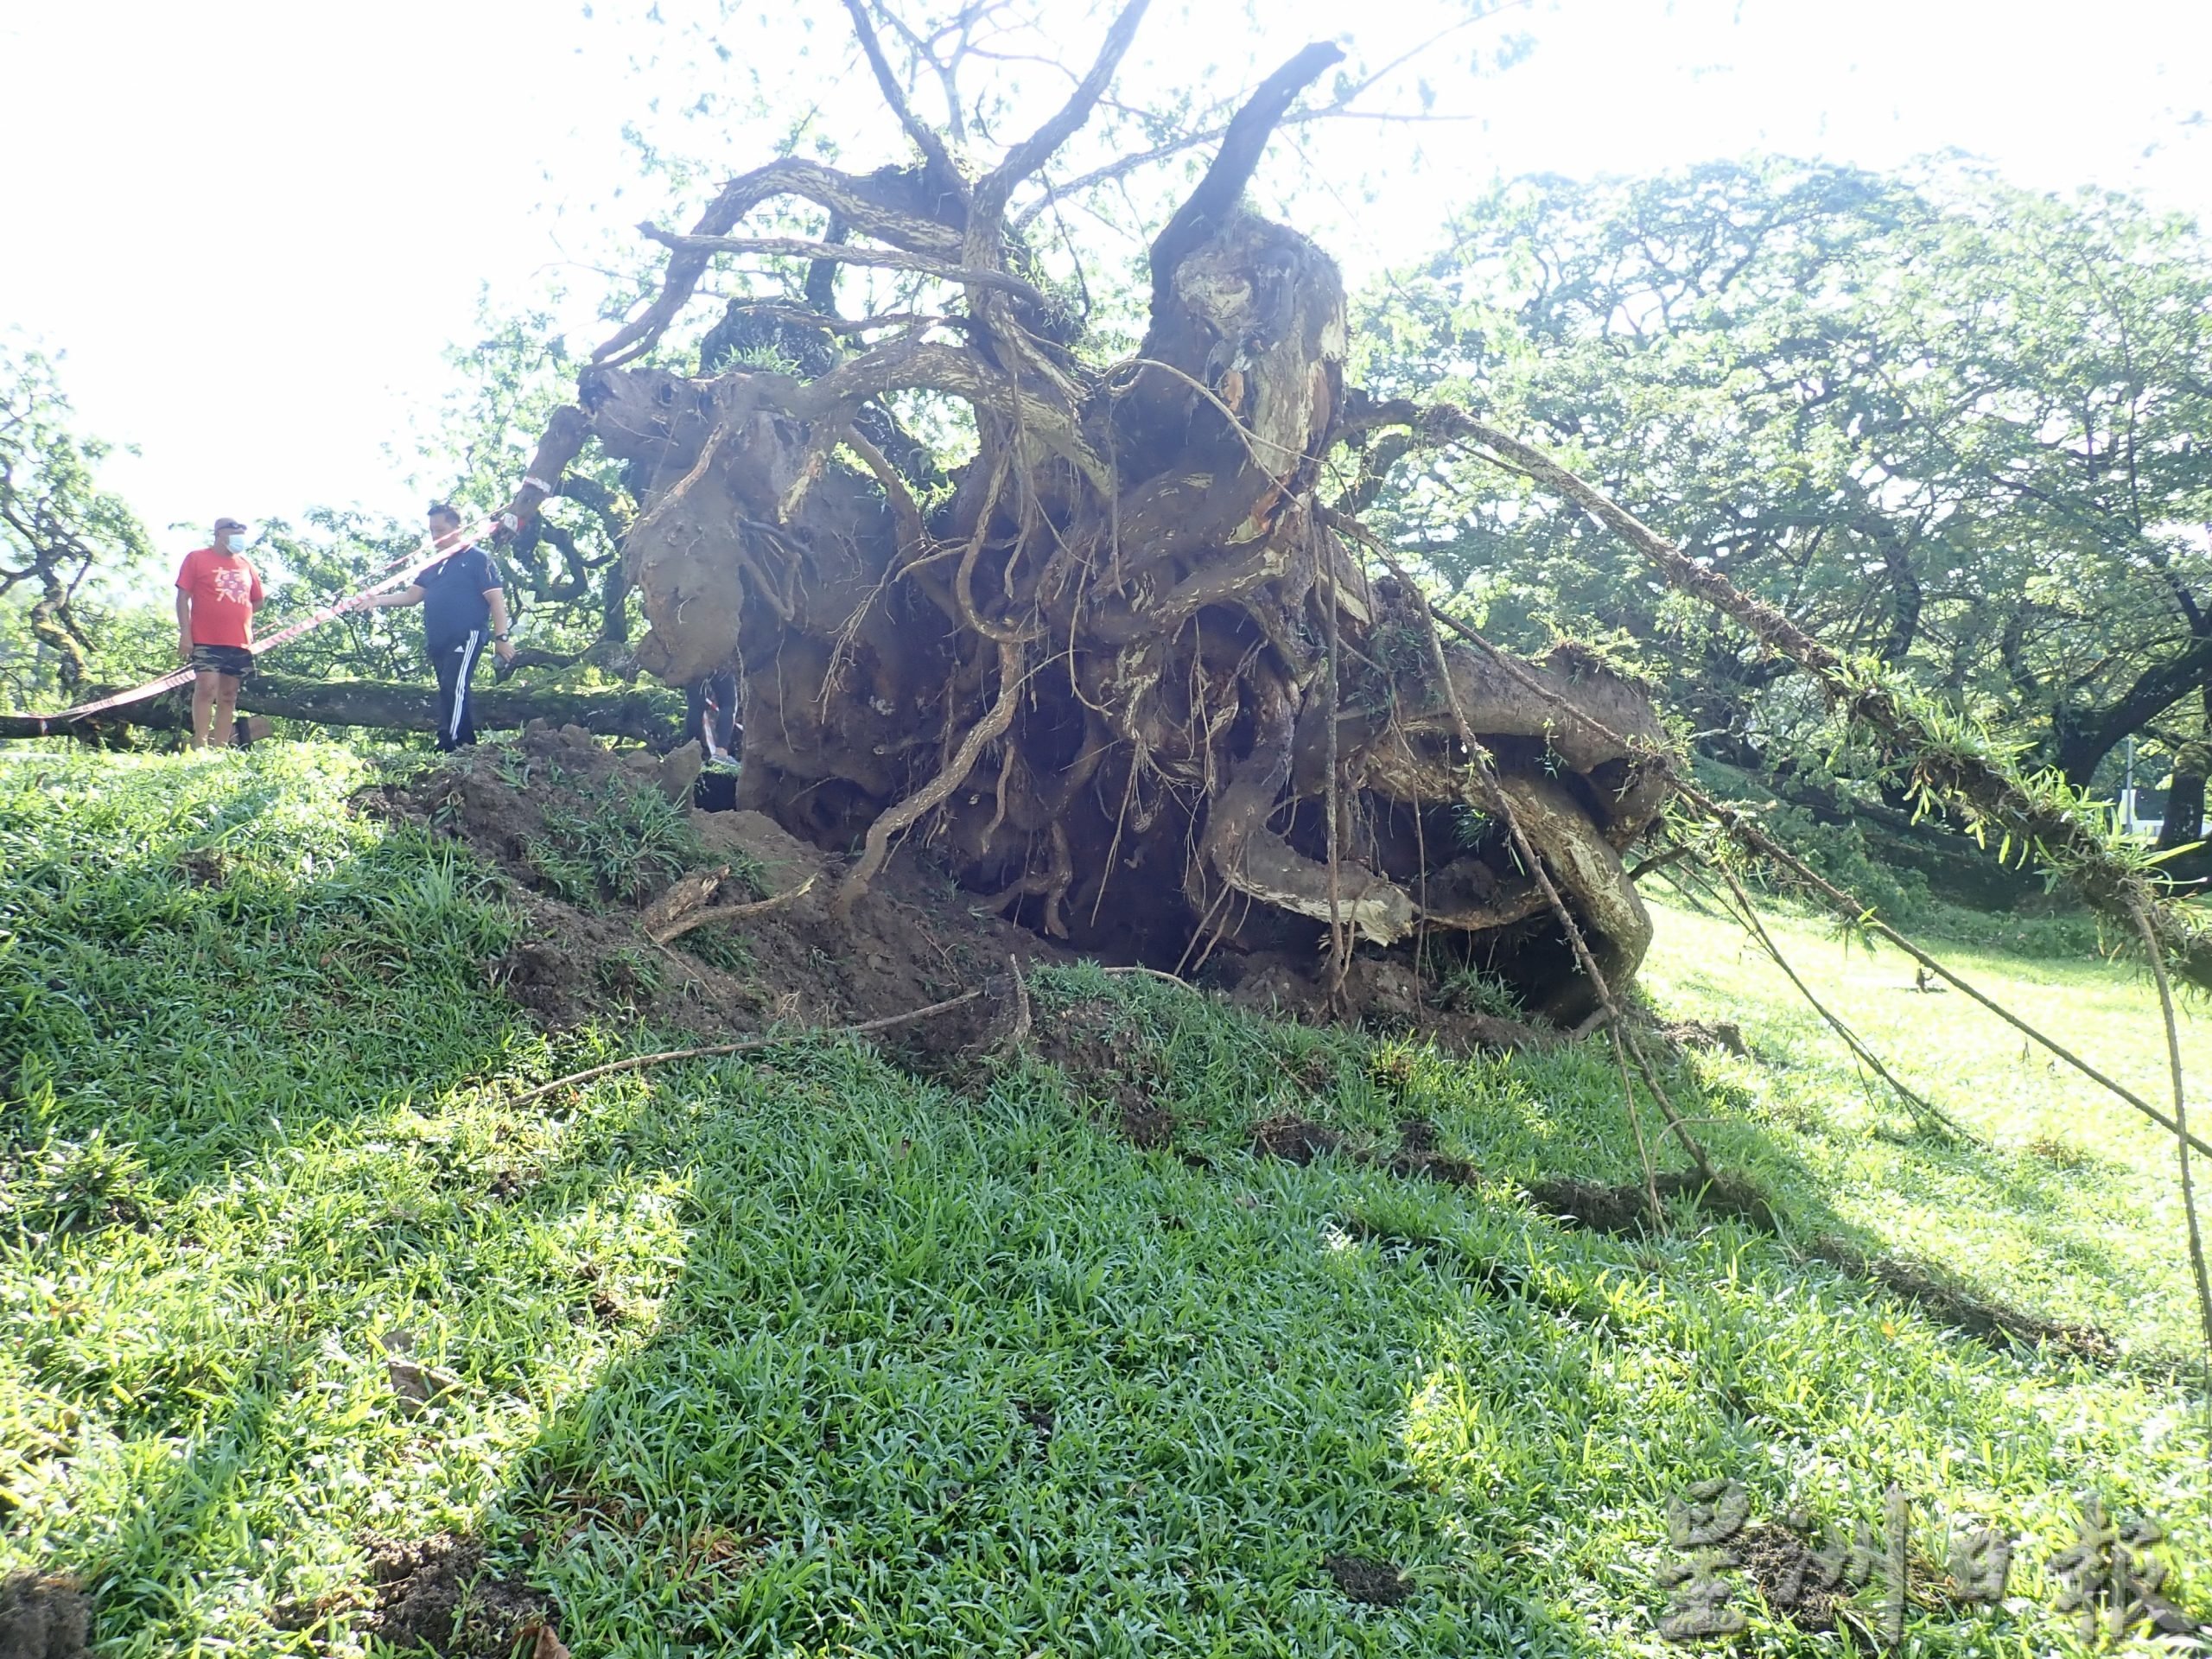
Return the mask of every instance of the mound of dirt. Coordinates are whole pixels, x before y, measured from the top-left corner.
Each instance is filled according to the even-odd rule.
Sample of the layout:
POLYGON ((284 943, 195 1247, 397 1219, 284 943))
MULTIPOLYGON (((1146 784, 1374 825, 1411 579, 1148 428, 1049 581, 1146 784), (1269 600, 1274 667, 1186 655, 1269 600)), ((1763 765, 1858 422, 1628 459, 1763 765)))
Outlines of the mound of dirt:
MULTIPOLYGON (((1540 1208, 1599 1231, 1621 1235, 1656 1230, 1666 1225, 1665 1215, 1654 1212, 1650 1192, 1644 1182, 1630 1182, 1610 1187, 1571 1178, 1539 1181, 1527 1187, 1529 1196, 1540 1208)), ((1738 1173, 1722 1170, 1709 1182, 1692 1171, 1659 1173, 1654 1182, 1661 1202, 1687 1195, 1706 1214, 1739 1220, 1762 1232, 1775 1233, 1777 1225, 1769 1202, 1752 1182, 1738 1173)))
POLYGON ((1474 1185, 1481 1174, 1475 1164, 1439 1150, 1440 1130, 1426 1119, 1407 1118, 1399 1125, 1400 1144, 1395 1151, 1385 1153, 1369 1146, 1352 1144, 1344 1134, 1292 1112, 1281 1112, 1262 1121, 1252 1130, 1251 1148, 1255 1156, 1274 1158, 1304 1166, 1320 1155, 1335 1154, 1355 1162, 1381 1167, 1401 1178, 1422 1177, 1456 1185, 1474 1185))
POLYGON ((1396 1565, 1361 1556, 1334 1554, 1324 1558, 1323 1567, 1346 1599, 1369 1605, 1395 1606, 1405 1601, 1413 1588, 1396 1565))
MULTIPOLYGON (((1544 1052, 1568 1040, 1556 1027, 1525 1024, 1478 1012, 1436 1007, 1420 977, 1406 963, 1390 959, 1355 956, 1347 970, 1344 989, 1344 1016, 1380 1034, 1410 1036, 1428 1041, 1448 1052, 1544 1052)), ((1207 979, 1224 991, 1230 1001, 1256 1012, 1309 1025, 1328 1024, 1340 1016, 1332 1011, 1328 988, 1315 976, 1311 963, 1284 952, 1218 956, 1208 964, 1207 979)))
POLYGON ((90 1654, 91 1603, 76 1581, 68 1576, 18 1573, 0 1581, 0 1659, 79 1659, 90 1654))
POLYGON ((1834 1630, 1837 1606, 1853 1593, 1848 1586, 1827 1583, 1830 1573, 1802 1535, 1780 1524, 1766 1521, 1746 1529, 1736 1544, 1744 1567, 1770 1610, 1799 1628, 1811 1632, 1834 1630))
MULTIPOLYGON (((952 1075, 1007 1034, 1009 964, 1071 960, 1068 951, 1003 918, 990 899, 963 889, 931 864, 927 849, 903 849, 849 906, 839 902, 846 861, 796 838, 760 812, 690 809, 695 781, 681 757, 613 748, 582 728, 537 723, 512 747, 465 753, 360 797, 361 807, 463 841, 512 879, 524 935, 488 972, 512 998, 556 1029, 625 1009, 660 1027, 711 1038, 775 1024, 826 1028, 898 1014, 997 982, 1000 993, 898 1033, 884 1043, 893 1058, 928 1075, 952 1075), (682 811, 690 842, 677 867, 613 887, 558 856, 562 831, 650 792, 682 811)), ((1355 960, 1338 1010, 1287 959, 1223 952, 1213 965, 1234 1001, 1283 1016, 1416 1032, 1449 1049, 1534 1047, 1561 1040, 1558 1033, 1427 1007, 1411 970, 1387 961, 1355 960)), ((1111 1103, 1122 1132, 1141 1146, 1166 1146, 1175 1128, 1148 1076, 1127 1059, 1127 1046, 1056 1017, 1054 1031, 1032 1030, 1027 1040, 1111 1103)))
MULTIPOLYGON (((512 752, 469 753, 370 793, 361 804, 390 817, 412 819, 467 842, 512 877, 524 919, 524 938, 489 971, 509 995, 556 1029, 626 1007, 660 1026, 710 1037, 777 1024, 818 1028, 863 1022, 945 1000, 1007 974, 1009 957, 1027 962, 1052 955, 1044 943, 907 860, 899 860, 845 915, 836 910, 836 863, 757 812, 686 812, 704 874, 709 898, 683 918, 708 918, 671 944, 656 943, 642 925, 669 887, 694 872, 675 872, 628 898, 580 906, 554 889, 542 852, 550 822, 588 812, 620 790, 690 793, 683 778, 664 778, 664 760, 643 751, 615 752, 578 728, 527 729, 512 752), (724 923, 713 915, 789 895, 773 908, 724 923)), ((989 998, 893 1038, 922 1059, 971 1046, 997 1014, 989 998)))
POLYGON ((424 1648, 444 1659, 507 1659, 524 1638, 549 1627, 554 1611, 550 1598, 531 1587, 483 1576, 484 1549, 478 1541, 442 1534, 421 1541, 372 1540, 369 1547, 375 1602, 362 1621, 363 1630, 402 1649, 424 1648))

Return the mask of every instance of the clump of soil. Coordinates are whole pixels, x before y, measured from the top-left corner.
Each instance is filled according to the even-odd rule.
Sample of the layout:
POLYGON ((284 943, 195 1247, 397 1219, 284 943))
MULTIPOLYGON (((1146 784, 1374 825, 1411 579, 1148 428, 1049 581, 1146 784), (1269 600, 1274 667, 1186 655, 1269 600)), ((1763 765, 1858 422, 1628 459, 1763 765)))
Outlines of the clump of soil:
MULTIPOLYGON (((847 915, 836 912, 836 861, 754 811, 687 812, 706 872, 729 868, 708 905, 709 912, 806 889, 777 909, 731 923, 710 921, 668 944, 655 944, 640 928, 653 891, 596 910, 569 903, 552 890, 531 854, 545 835, 549 814, 583 815, 612 788, 666 791, 663 760, 645 752, 612 750, 580 728, 526 729, 512 749, 461 754, 403 783, 367 791, 362 806, 467 842, 513 879, 524 937, 487 973, 513 999, 555 1029, 601 1016, 615 999, 658 1026, 711 1038, 772 1025, 832 1027, 907 1012, 1007 977, 1009 957, 1026 962, 1058 954, 1035 936, 991 914, 986 904, 906 858, 897 858, 847 915)), ((886 1050, 923 1068, 971 1055, 1003 1020, 1002 995, 886 1035, 886 1050)))
POLYGON ((1661 1027, 1660 1034, 1678 1047, 1717 1049, 1741 1058, 1750 1058, 1751 1050, 1739 1026, 1732 1021, 1709 1021, 1692 1020, 1661 1027))
POLYGON ((24 1572, 0 1580, 0 1659, 78 1659, 90 1654, 91 1603, 74 1579, 63 1575, 49 1575, 24 1572))
POLYGON ((476 1540, 442 1534, 421 1541, 373 1540, 369 1546, 375 1601, 363 1620, 363 1630, 400 1649, 423 1647, 444 1659, 506 1659, 524 1638, 549 1624, 554 1611, 550 1598, 528 1586, 483 1576, 484 1547, 476 1540))
MULTIPOLYGON (((1020 963, 1071 960, 1070 952, 1003 918, 987 897, 959 888, 918 851, 897 855, 847 913, 836 905, 844 860, 797 839, 760 812, 687 810, 708 876, 730 866, 706 906, 709 913, 806 890, 768 912, 700 926, 664 944, 645 939, 639 925, 655 899, 702 871, 679 872, 594 908, 566 902, 543 856, 550 829, 588 816, 621 791, 657 791, 675 804, 696 798, 683 757, 611 748, 582 728, 535 723, 511 747, 467 753, 363 794, 362 806, 468 842, 512 877, 525 919, 525 936, 490 975, 515 1000, 556 1029, 597 1016, 614 1000, 658 1026, 715 1037, 772 1023, 820 1027, 863 1022, 944 1000, 1020 963)), ((1450 1050, 1541 1048, 1564 1040, 1559 1032, 1427 1007, 1419 977, 1403 963, 1356 958, 1338 1008, 1315 985, 1310 963, 1289 956, 1222 952, 1209 970, 1239 1004, 1314 1023, 1358 1020, 1377 1030, 1413 1032, 1450 1050)), ((880 1039, 892 1058, 928 1075, 958 1071, 1007 1024, 997 1008, 969 1007, 963 1014, 925 1023, 880 1039)), ((1118 1089, 1112 1101, 1129 1137, 1143 1145, 1163 1141, 1173 1127, 1151 1098, 1133 1103, 1118 1089)))
POLYGON ((1428 1041, 1446 1052, 1542 1052, 1562 1045, 1567 1037, 1556 1028, 1522 1023, 1471 1010, 1438 1008, 1430 1003, 1423 981, 1408 964, 1395 960, 1355 957, 1346 971, 1342 1003, 1332 1006, 1328 987, 1315 976, 1310 961, 1288 953, 1262 952, 1246 957, 1224 956, 1210 963, 1210 979, 1224 989, 1231 1002, 1271 1016, 1316 1026, 1354 1020, 1377 1034, 1408 1035, 1428 1041))
POLYGON ((1354 1162, 1382 1167, 1400 1178, 1422 1177, 1456 1185, 1473 1185, 1480 1180, 1480 1170, 1471 1162, 1437 1150, 1440 1131, 1426 1119, 1407 1118, 1399 1125, 1400 1146, 1389 1154, 1351 1143, 1342 1133, 1291 1112, 1281 1112, 1254 1126, 1251 1146, 1255 1156, 1278 1158, 1303 1166, 1319 1156, 1334 1153, 1354 1162))
POLYGON ((1747 1574, 1758 1586, 1769 1609, 1807 1631, 1827 1631, 1835 1628, 1835 1608, 1852 1593, 1847 1586, 1824 1586, 1828 1571, 1801 1534, 1777 1523, 1766 1521, 1747 1529, 1735 1546, 1747 1574))
MULTIPOLYGON (((1569 1178, 1539 1181, 1528 1186, 1528 1195, 1542 1209, 1598 1231, 1620 1235, 1660 1230, 1667 1224, 1663 1212, 1654 1213, 1648 1184, 1634 1181, 1611 1187, 1569 1178)), ((1734 1172, 1721 1171, 1709 1182, 1693 1172, 1669 1172, 1657 1175, 1655 1182, 1661 1202, 1685 1194, 1706 1214, 1739 1220, 1758 1230, 1772 1234, 1777 1227, 1769 1202, 1749 1179, 1734 1172)))
POLYGON ((197 887, 220 889, 226 885, 228 873, 227 859, 219 847, 187 850, 177 856, 176 867, 189 885, 197 887))
POLYGON ((1017 1414, 1033 1437, 1033 1448, 1040 1456, 1046 1451, 1056 1431, 1057 1414, 1053 1406, 1040 1402, 1016 1401, 1014 1405, 1017 1414))
POLYGON ((1868 1255, 1840 1239, 1825 1236, 1813 1244, 1810 1254, 1855 1276, 1869 1279, 1897 1295, 1922 1307, 1940 1323, 1986 1342, 2002 1341, 2030 1347, 2046 1344, 2095 1363, 2109 1365, 2120 1359, 2119 1344, 2109 1333, 2094 1325, 2054 1321, 1979 1296, 1912 1263, 1885 1255, 1868 1255))
POLYGON ((1294 1114, 1283 1111, 1256 1123, 1252 1132, 1252 1147, 1255 1155, 1280 1159, 1301 1166, 1311 1163, 1316 1157, 1338 1151, 1344 1145, 1342 1134, 1294 1114))
POLYGON ((1111 1109, 1116 1129, 1134 1145, 1147 1150, 1168 1147, 1177 1126, 1173 1114, 1160 1102, 1166 1083, 1155 1056, 1128 1031, 1118 1005, 1104 999, 1085 998, 1060 1007, 1033 1027, 1027 1039, 1034 1053, 1058 1066, 1079 1091, 1111 1109))
POLYGON ((1385 1167, 1402 1179, 1421 1176, 1448 1185, 1465 1186, 1475 1185, 1480 1179, 1479 1168, 1468 1160, 1447 1154, 1440 1149, 1440 1133, 1434 1123, 1421 1117, 1408 1117, 1399 1123, 1400 1148, 1385 1160, 1385 1167))
POLYGON ((1360 1556, 1333 1554, 1325 1558, 1322 1565, 1342 1594, 1349 1599, 1370 1606, 1396 1606, 1408 1598, 1413 1589, 1399 1567, 1389 1562, 1360 1556))

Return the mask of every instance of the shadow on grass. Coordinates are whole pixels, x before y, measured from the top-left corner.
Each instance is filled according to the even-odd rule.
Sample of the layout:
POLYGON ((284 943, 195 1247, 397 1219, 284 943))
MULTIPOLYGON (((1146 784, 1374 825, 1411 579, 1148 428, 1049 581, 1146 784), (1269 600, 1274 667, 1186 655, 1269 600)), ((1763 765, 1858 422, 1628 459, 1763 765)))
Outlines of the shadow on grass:
POLYGON ((970 1097, 945 1094, 851 1046, 799 1043, 760 1061, 667 1074, 567 1147, 545 1190, 605 1174, 609 1144, 681 1186, 682 1266, 664 1288, 594 1284, 637 1334, 546 1427, 495 1512, 493 1541, 560 1600, 563 1640, 591 1653, 772 1652, 824 1646, 874 1652, 1026 1654, 1057 1645, 1098 1653, 1499 1650, 1578 1656, 1606 1650, 1548 1599, 1472 1576, 1452 1540, 1452 1516, 1406 1459, 1408 1368, 1465 1294, 1454 1275, 1388 1274, 1332 1225, 1347 1179, 1390 1187, 1386 1173, 1225 1163, 1214 1173, 1128 1147, 1072 1110, 1052 1073, 1018 1065, 970 1097), (1353 1600, 1326 1562, 1387 1563, 1408 1592, 1393 1606, 1353 1600))
MULTIPOLYGON (((1269 1027, 1201 999, 1076 969, 1038 976, 1039 1022, 1101 1018, 1175 1122, 1170 1145, 1142 1152, 1119 1139, 1114 1095, 1033 1064, 982 1070, 967 1095, 944 1093, 851 1046, 811 1045, 635 1082, 597 1129, 582 1114, 548 1190, 643 1166, 680 1190, 681 1265, 659 1286, 594 1285, 633 1334, 546 1425, 487 1523, 501 1560, 555 1592, 570 1645, 603 1654, 775 1651, 821 1646, 906 1653, 1457 1651, 1595 1655, 1653 1629, 1668 1499, 1713 1473, 1742 1475, 1771 1510, 1815 1499, 1838 1521, 1876 1520, 1891 1470, 1972 1449, 1992 1432, 2050 1447, 2030 1402, 1991 1410, 1960 1378, 2017 1380, 2034 1363, 1917 1327, 1907 1336, 1836 1279, 1732 1221, 1616 1239, 1554 1224, 1518 1198, 1517 1171, 1634 1169, 1605 1071, 1569 1053, 1535 1065, 1380 1053, 1343 1034, 1269 1027), (1382 1146, 1416 1114, 1504 1178, 1446 1185, 1334 1153, 1295 1164, 1251 1154, 1254 1126, 1290 1104, 1382 1146), (1360 1603, 1328 1563, 1351 1559, 1354 1587, 1402 1577, 1402 1601, 1360 1603), (1833 1440, 1857 1448, 1840 1479, 1833 1440)), ((1713 1136, 1724 1160, 1784 1185, 1791 1154, 1753 1125, 1728 1123, 1713 1136)), ((1792 1224, 1843 1231, 1824 1209, 1798 1206, 1792 1224)), ((2032 1476, 2014 1472, 2014 1497, 2041 1501, 2032 1476)))

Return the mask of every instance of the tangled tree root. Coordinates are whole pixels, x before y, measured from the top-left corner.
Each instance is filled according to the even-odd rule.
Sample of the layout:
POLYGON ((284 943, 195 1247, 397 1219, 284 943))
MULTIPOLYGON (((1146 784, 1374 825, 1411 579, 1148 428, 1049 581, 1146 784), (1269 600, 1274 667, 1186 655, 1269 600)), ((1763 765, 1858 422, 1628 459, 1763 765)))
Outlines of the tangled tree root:
POLYGON ((512 512, 527 516, 588 442, 628 463, 642 499, 626 559, 650 625, 636 659, 671 683, 735 666, 745 690, 741 801, 826 849, 859 849, 843 896, 861 893, 902 841, 925 844, 963 885, 1031 926, 1100 956, 1185 973, 1220 951, 1299 953, 1335 988, 1353 951, 1402 957, 1430 979, 1471 969, 1503 980, 1531 1013, 1571 1025, 1602 1002, 1517 840, 1539 857, 1606 981, 1618 986, 1643 957, 1651 926, 1620 856, 1653 823, 1669 792, 1660 728, 1643 694, 1572 648, 1509 674, 1492 657, 1433 639, 1423 594, 1367 568, 1320 499, 1326 459, 1370 430, 1365 400, 1344 385, 1347 311, 1337 268, 1313 243, 1238 205, 1270 130, 1335 49, 1310 48, 1262 86, 1230 128, 1206 178, 1153 244, 1151 327, 1134 358, 1099 369, 1075 350, 1077 327, 1028 281, 1028 255, 1005 223, 1007 198, 1086 115, 1127 41, 1118 22, 1098 65, 1055 124, 975 183, 940 166, 861 176, 787 160, 733 181, 690 236, 674 236, 664 289, 580 378, 577 404, 553 418, 512 512), (810 378, 742 371, 696 376, 644 362, 715 255, 764 246, 730 232, 769 200, 814 204, 836 233, 783 251, 938 275, 964 296, 953 319, 817 320, 823 367, 810 378), (881 400, 900 391, 957 400, 973 411, 978 448, 932 495, 881 400), (1471 736, 1497 770, 1478 789, 1471 736), (1554 703, 1589 710, 1590 722, 1561 721, 1554 703))

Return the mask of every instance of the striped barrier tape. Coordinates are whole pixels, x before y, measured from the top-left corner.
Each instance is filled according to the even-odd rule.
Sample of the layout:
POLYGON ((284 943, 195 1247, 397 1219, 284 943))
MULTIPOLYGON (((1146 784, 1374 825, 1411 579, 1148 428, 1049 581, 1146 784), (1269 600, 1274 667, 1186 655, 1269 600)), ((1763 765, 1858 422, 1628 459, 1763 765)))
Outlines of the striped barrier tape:
MULTIPOLYGON (((368 585, 330 605, 324 606, 246 647, 256 657, 297 639, 339 616, 360 600, 409 581, 438 555, 434 543, 427 559, 420 545, 385 568, 368 585)), ((197 671, 188 665, 140 685, 50 715, 22 716, 38 722, 41 736, 55 726, 65 725, 114 708, 144 701, 182 687, 194 679, 197 671)), ((501 516, 484 518, 462 533, 470 537, 505 522, 501 516)))

